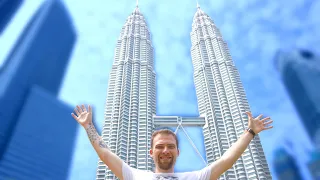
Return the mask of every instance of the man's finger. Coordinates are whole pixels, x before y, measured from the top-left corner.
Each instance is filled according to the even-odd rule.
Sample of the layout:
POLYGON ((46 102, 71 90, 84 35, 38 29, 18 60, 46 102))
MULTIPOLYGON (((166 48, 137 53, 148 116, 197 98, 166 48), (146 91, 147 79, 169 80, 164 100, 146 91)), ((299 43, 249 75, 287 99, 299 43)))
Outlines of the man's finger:
POLYGON ((267 125, 272 123, 274 121, 272 120, 269 121, 264 123, 264 125, 267 125))
POLYGON ((76 107, 74 110, 74 111, 78 117, 80 114, 80 113, 76 107))
POLYGON ((72 117, 76 120, 78 120, 78 117, 73 113, 71 113, 72 117))
POLYGON ((263 115, 264 114, 260 114, 256 119, 259 119, 260 120, 263 115))
POLYGON ((271 118, 269 117, 267 117, 263 119, 260 121, 265 121, 271 118))
POLYGON ((74 108, 74 112, 75 112, 77 116, 80 116, 81 113, 79 112, 78 108, 74 108))
POLYGON ((80 115, 83 111, 80 107, 81 106, 78 105, 76 106, 79 112, 80 115))
POLYGON ((82 108, 83 112, 87 112, 86 108, 82 103, 82 108))
POLYGON ((90 105, 88 105, 88 109, 89 113, 92 113, 92 109, 90 105))
POLYGON ((246 112, 246 113, 251 120, 252 116, 251 112, 246 112))
POLYGON ((270 127, 266 127, 263 129, 270 129, 274 127, 272 126, 268 126, 270 127))

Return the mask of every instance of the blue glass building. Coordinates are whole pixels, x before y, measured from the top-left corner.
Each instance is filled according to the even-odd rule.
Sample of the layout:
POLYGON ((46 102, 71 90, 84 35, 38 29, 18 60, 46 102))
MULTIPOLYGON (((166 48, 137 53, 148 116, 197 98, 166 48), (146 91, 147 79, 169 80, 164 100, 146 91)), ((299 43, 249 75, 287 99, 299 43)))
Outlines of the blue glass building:
POLYGON ((23 2, 22 0, 0 0, 0 34, 1 34, 16 12, 23 2))
POLYGON ((46 0, 37 11, 24 30, 5 61, 0 70, 0 179, 4 177, 14 179, 66 179, 68 172, 76 135, 77 124, 70 115, 74 109, 57 100, 57 98, 69 61, 76 39, 76 33, 72 22, 68 12, 62 1, 58 0, 46 0))
POLYGON ((41 6, 25 29, 18 41, 0 70, 0 83, 1 81, 0 91, 0 158, 6 143, 10 137, 26 99, 30 90, 33 85, 38 85, 46 90, 54 96, 58 94, 70 57, 75 42, 76 36, 75 31, 73 27, 68 13, 61 1, 49 0, 41 6))
POLYGON ((295 50, 288 52, 279 52, 276 57, 276 65, 281 75, 283 82, 298 113, 302 121, 304 128, 312 141, 315 141, 316 135, 320 128, 320 95, 319 91, 320 87, 320 57, 311 52, 304 50, 295 50))
POLYGON ((315 150, 310 153, 311 155, 311 159, 309 163, 308 164, 309 169, 311 174, 314 179, 315 180, 320 180, 320 173, 319 169, 320 165, 320 150, 315 150))
POLYGON ((35 85, 30 89, 26 99, 11 137, 7 149, 0 162, 0 179, 15 179, 28 180, 45 179, 60 180, 67 179, 70 170, 71 160, 72 160, 78 124, 70 115, 73 110, 74 109, 61 102, 54 96, 43 88, 35 85))
MULTIPOLYGON (((281 75, 284 84, 297 111, 304 126, 304 129, 308 135, 311 141, 314 142, 315 146, 319 148, 320 146, 319 142, 320 136, 320 95, 319 91, 320 87, 320 57, 314 53, 304 50, 297 50, 299 49, 287 52, 283 51, 279 52, 276 57, 276 65, 281 75)), ((316 151, 310 154, 311 158, 308 168, 310 172, 314 179, 320 180, 320 162, 319 153, 320 152, 316 151)))
POLYGON ((278 180, 302 180, 303 178, 294 158, 288 152, 285 148, 278 148, 274 153, 274 157, 273 164, 276 174, 278 180))

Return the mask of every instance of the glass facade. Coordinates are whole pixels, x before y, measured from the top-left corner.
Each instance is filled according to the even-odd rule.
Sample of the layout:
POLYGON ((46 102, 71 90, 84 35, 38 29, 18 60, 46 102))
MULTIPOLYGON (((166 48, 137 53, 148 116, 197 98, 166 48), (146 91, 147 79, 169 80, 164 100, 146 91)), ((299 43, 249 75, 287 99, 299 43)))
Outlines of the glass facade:
POLYGON ((11 20, 15 14, 15 13, 23 3, 23 0, 0 0, 0 34, 2 33, 11 20))
POLYGON ((70 167, 73 154, 78 125, 76 121, 72 120, 68 114, 73 111, 73 108, 61 102, 49 92, 38 86, 33 86, 30 90, 18 118, 5 152, 0 162, 0 179, 21 179, 25 180, 46 179, 67 179, 69 174, 70 167))
POLYGON ((76 122, 71 122, 69 117, 65 115, 71 113, 73 109, 65 105, 57 99, 58 95, 76 38, 75 30, 72 24, 69 14, 62 1, 48 0, 42 4, 23 31, 11 51, 0 70, 0 155, 0 179, 66 179, 69 171, 70 158, 72 155, 73 144, 77 127, 76 122))

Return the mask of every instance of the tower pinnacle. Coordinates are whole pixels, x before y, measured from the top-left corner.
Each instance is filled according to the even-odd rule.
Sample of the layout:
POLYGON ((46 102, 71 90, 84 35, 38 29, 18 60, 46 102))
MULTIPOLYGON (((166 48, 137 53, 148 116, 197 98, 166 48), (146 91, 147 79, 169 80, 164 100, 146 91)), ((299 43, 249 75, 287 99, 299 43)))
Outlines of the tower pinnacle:
POLYGON ((140 2, 137 0, 136 0, 136 5, 135 9, 133 13, 137 14, 141 13, 139 11, 138 3, 140 2))

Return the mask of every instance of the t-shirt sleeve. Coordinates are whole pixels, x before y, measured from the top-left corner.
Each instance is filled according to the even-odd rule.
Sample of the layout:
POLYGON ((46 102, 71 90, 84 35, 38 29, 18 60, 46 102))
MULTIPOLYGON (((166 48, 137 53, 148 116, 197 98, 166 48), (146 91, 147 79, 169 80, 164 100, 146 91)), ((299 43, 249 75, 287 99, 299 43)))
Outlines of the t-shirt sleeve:
POLYGON ((123 179, 126 180, 139 180, 147 178, 147 179, 151 179, 152 172, 148 172, 141 170, 133 168, 124 162, 122 160, 122 171, 123 179))
POLYGON ((198 171, 198 179, 201 180, 210 180, 211 173, 211 169, 210 166, 208 166, 204 168, 203 169, 198 171))
POLYGON ((134 180, 134 169, 124 162, 122 160, 122 173, 124 180, 134 180))

